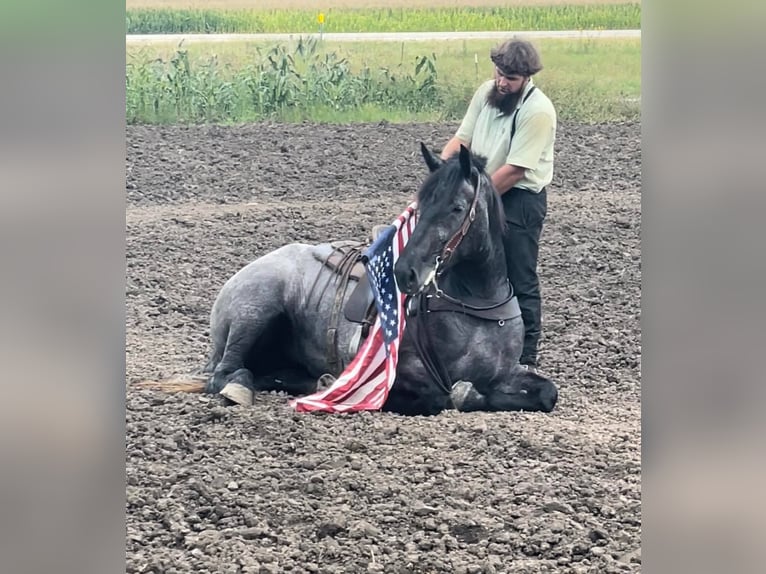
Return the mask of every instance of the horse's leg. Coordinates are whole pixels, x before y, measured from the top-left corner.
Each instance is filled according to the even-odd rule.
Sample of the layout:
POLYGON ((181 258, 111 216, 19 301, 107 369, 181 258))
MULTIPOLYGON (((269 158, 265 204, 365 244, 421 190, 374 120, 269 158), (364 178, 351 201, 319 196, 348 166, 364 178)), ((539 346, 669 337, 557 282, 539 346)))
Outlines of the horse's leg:
POLYGON ((427 385, 425 389, 423 384, 411 387, 406 383, 402 382, 401 377, 396 380, 381 410, 409 416, 429 416, 436 415, 449 407, 449 397, 427 385), (423 390, 434 390, 432 393, 424 393, 423 390))
POLYGON ((396 379, 381 410, 409 416, 426 416, 437 415, 446 409, 450 408, 450 397, 442 391, 432 379, 418 357, 411 342, 410 335, 405 332, 405 337, 400 347, 396 379))
POLYGON ((214 373, 216 366, 220 363, 222 356, 222 351, 216 348, 211 354, 209 359, 207 363, 197 374, 206 375, 211 375, 214 373))
POLYGON ((257 392, 282 392, 292 396, 301 396, 317 392, 317 379, 311 377, 301 369, 286 368, 267 374, 254 376, 252 372, 245 368, 241 368, 225 377, 225 381, 220 393, 224 397, 238 404, 249 405, 253 403, 253 394, 257 392))
POLYGON ((527 369, 517 365, 509 374, 507 379, 498 384, 492 385, 486 396, 490 410, 501 411, 532 411, 551 412, 558 401, 558 391, 556 385, 548 378, 533 370, 527 369))
POLYGON ((246 406, 252 405, 254 392, 254 378, 252 372, 245 368, 240 368, 226 377, 226 381, 223 387, 219 392, 220 395, 234 403, 246 406))
POLYGON ((504 380, 493 382, 484 394, 479 393, 471 382, 461 381, 454 385, 451 396, 453 404, 458 411, 467 412, 479 410, 492 411, 537 411, 548 412, 552 411, 558 401, 558 392, 554 382, 534 371, 515 366, 504 380))
MULTIPOLYGON (((255 389, 253 373, 245 367, 245 359, 257 342, 259 337, 267 331, 268 321, 240 321, 230 326, 224 349, 220 359, 215 366, 206 386, 206 392, 212 394, 221 394, 234 402, 241 404, 252 404, 252 399, 255 389)), ((214 361, 212 357, 206 368, 210 368, 214 361)))

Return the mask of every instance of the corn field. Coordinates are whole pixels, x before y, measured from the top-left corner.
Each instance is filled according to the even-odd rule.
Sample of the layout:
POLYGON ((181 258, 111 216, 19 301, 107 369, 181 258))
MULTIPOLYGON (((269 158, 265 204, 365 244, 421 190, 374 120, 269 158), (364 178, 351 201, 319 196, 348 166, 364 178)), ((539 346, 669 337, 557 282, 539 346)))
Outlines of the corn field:
MULTIPOLYGON (((408 58, 395 65, 351 65, 347 59, 333 52, 322 52, 318 40, 312 38, 298 41, 291 49, 279 45, 257 49, 247 62, 223 63, 215 56, 205 56, 192 59, 187 50, 178 48, 170 56, 162 57, 140 50, 129 54, 126 70, 126 121, 132 124, 183 123, 228 123, 256 121, 266 119, 289 121, 372 121, 405 119, 409 121, 447 121, 461 119, 477 85, 448 73, 442 79, 437 70, 437 58, 434 53, 408 58)), ((552 75, 536 82, 555 103, 560 118, 582 122, 631 120, 640 118, 640 105, 629 94, 600 87, 588 76, 577 77, 570 74, 552 75)))
POLYGON ((126 84, 126 109, 128 123, 207 122, 236 122, 301 115, 310 116, 317 108, 342 113, 368 105, 383 110, 403 110, 415 113, 439 110, 443 104, 436 85, 437 75, 434 56, 418 56, 411 71, 365 68, 355 73, 351 72, 348 62, 334 53, 318 54, 316 39, 300 40, 292 52, 280 45, 258 51, 259 60, 236 70, 219 64, 215 57, 193 64, 186 50, 178 49, 169 60, 143 58, 139 52, 127 63, 126 84))
MULTIPOLYGON (((402 8, 329 10, 325 13, 324 32, 411 32, 488 31, 511 30, 521 31, 550 30, 631 29, 641 28, 641 7, 639 3, 607 5, 574 5, 413 9, 402 8)), ((312 10, 270 10, 150 9, 146 8, 126 10, 126 34, 194 33, 312 33, 318 31, 317 12, 312 10)))

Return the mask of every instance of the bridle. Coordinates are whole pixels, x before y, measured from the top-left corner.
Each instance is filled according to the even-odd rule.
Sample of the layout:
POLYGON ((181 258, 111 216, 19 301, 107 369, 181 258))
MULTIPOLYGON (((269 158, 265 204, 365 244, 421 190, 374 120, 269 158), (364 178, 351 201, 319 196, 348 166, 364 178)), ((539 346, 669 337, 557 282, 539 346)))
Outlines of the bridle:
MULTIPOLYGON (((434 268, 428 276, 418 292, 421 293, 432 284, 436 285, 436 280, 443 272, 443 266, 450 258, 459 245, 468 233, 473 222, 476 216, 476 208, 481 189, 481 180, 477 174, 474 190, 474 195, 469 210, 464 219, 461 225, 448 241, 443 248, 441 254, 436 256, 434 268)), ((472 180, 474 175, 472 171, 472 180)))
POLYGON ((487 305, 470 304, 447 294, 438 286, 438 279, 444 271, 444 265, 451 257, 468 232, 476 216, 476 208, 481 190, 481 178, 477 176, 474 188, 474 196, 467 214, 458 230, 454 233, 436 258, 435 265, 423 284, 415 294, 406 298, 405 307, 408 318, 414 318, 415 332, 413 338, 415 348, 423 364, 442 392, 449 395, 452 389, 451 379, 444 364, 435 352, 427 330, 427 318, 429 313, 439 311, 459 312, 482 319, 496 321, 501 328, 507 319, 518 317, 521 313, 509 282, 509 296, 500 302, 487 305), (415 307, 411 305, 414 299, 415 307))

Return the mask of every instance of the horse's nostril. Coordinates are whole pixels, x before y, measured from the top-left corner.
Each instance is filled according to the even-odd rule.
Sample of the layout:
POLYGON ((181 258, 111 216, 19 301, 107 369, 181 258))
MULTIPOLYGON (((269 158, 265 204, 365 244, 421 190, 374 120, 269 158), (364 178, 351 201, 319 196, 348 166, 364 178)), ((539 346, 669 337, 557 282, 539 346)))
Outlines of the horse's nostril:
POLYGON ((418 277, 416 270, 411 267, 398 270, 396 275, 399 288, 403 291, 411 294, 416 289, 418 277))
POLYGON ((408 285, 410 288, 414 288, 418 286, 418 277, 417 273, 415 269, 410 269, 407 279, 408 279, 408 285))

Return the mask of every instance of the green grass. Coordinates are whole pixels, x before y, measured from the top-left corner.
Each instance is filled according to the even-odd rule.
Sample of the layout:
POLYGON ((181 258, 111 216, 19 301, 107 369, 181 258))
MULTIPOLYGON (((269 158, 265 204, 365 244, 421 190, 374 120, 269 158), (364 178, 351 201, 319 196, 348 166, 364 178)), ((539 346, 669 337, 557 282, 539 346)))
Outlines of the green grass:
MULTIPOLYGON (((514 30, 522 31, 545 30, 636 29, 641 27, 641 7, 639 3, 630 2, 623 4, 597 5, 574 5, 440 8, 394 8, 328 9, 325 13, 324 32, 428 32, 514 30)), ((126 34, 191 33, 313 33, 318 31, 316 10, 288 9, 284 10, 246 9, 229 10, 225 9, 129 8, 126 12, 126 34)))
MULTIPOLYGON (((435 121, 460 119, 477 84, 493 75, 488 53, 495 41, 470 40, 449 42, 369 43, 297 43, 276 45, 255 43, 193 44, 188 47, 128 47, 127 88, 127 120, 132 123, 203 122, 245 122, 269 118, 286 121, 352 122, 359 121, 435 121)), ((640 40, 539 40, 535 42, 542 54, 545 68, 534 80, 552 98, 561 119, 589 122, 614 121, 639 118, 640 78, 641 71, 640 40)))

